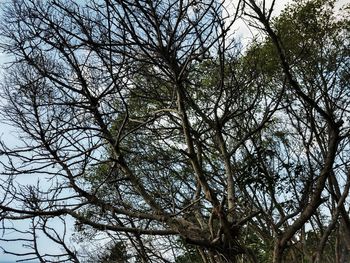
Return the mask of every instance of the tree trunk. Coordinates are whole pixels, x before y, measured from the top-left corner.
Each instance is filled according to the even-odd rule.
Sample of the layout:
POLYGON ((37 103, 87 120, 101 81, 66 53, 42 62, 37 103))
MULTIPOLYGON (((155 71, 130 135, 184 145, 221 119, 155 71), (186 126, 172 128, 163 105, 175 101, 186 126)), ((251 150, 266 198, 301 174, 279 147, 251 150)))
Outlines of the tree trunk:
POLYGON ((282 247, 279 240, 276 240, 275 243, 273 254, 273 263, 282 263, 283 256, 283 252, 284 248, 283 245, 282 247))

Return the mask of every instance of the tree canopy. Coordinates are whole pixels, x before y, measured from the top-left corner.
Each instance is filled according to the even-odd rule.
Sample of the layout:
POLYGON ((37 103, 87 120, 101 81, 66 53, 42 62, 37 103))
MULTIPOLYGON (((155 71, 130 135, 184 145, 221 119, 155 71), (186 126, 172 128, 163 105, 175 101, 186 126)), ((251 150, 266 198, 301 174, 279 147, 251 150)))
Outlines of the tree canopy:
POLYGON ((26 260, 33 259, 43 262, 243 262, 345 262, 350 253, 349 190, 350 186, 349 155, 350 111, 349 6, 339 10, 335 0, 301 0, 293 2, 277 17, 273 17, 273 4, 268 5, 265 1, 241 0, 234 2, 211 0, 196 1, 184 0, 125 0, 121 1, 97 0, 82 1, 64 0, 13 0, 4 4, 2 21, 0 26, 1 50, 11 55, 13 60, 7 69, 1 87, 6 101, 2 107, 2 117, 16 129, 21 143, 17 147, 1 142, 0 152, 2 165, 0 215, 3 233, 1 240, 25 244, 26 252, 12 251, 4 246, 2 250, 26 260), (256 39, 242 45, 232 28, 242 18, 256 34, 256 39), (59 253, 49 252, 39 245, 42 238, 60 247, 59 253), (21 176, 35 178, 33 184, 22 184, 21 176), (19 227, 18 221, 29 222, 26 231, 19 227), (74 224, 74 241, 69 238, 69 229, 74 224))

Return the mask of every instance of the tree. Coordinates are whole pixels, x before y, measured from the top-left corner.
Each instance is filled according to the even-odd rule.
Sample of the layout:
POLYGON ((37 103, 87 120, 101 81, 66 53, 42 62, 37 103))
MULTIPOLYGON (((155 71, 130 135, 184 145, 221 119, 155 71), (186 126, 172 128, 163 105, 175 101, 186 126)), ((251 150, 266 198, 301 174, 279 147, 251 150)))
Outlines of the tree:
MULTIPOLYGON (((340 215, 342 224, 348 225, 348 215, 344 206, 348 191, 346 159, 338 160, 343 151, 347 151, 346 142, 342 138, 347 132, 342 119, 347 117, 347 94, 343 92, 346 86, 344 82, 348 77, 349 62, 348 57, 349 46, 345 39, 349 31, 347 19, 341 20, 335 19, 334 8, 335 1, 301 1, 285 11, 271 26, 264 14, 259 11, 255 3, 251 3, 251 8, 255 9, 257 15, 269 37, 268 41, 263 49, 263 54, 269 66, 268 70, 279 74, 284 73, 287 81, 292 89, 301 99, 301 103, 308 105, 305 114, 300 107, 292 104, 288 105, 287 113, 293 117, 292 126, 296 126, 295 131, 299 133, 303 142, 306 160, 303 165, 294 168, 294 176, 309 176, 308 181, 300 177, 299 183, 303 183, 299 204, 295 204, 301 214, 292 224, 285 227, 275 243, 275 261, 278 262, 287 243, 291 241, 293 236, 313 215, 319 207, 319 202, 325 202, 324 193, 326 182, 330 184, 328 190, 334 206, 329 210, 333 216, 331 222, 328 226, 318 226, 327 228, 321 239, 321 243, 316 254, 316 261, 320 262, 323 248, 340 215), (333 158, 331 154, 331 129, 338 132, 337 149, 333 149, 333 158), (330 170, 326 172, 327 161, 332 160, 330 170), (335 163, 337 168, 343 167, 341 172, 334 167, 335 163), (334 122, 334 128, 330 128, 330 122, 334 122), (280 67, 275 65, 278 59, 280 67), (324 161, 318 159, 321 154, 324 161), (295 115, 302 116, 305 120, 299 118, 295 115), (308 185, 311 181, 313 186, 308 185), (276 55, 271 55, 272 51, 276 55), (315 173, 316 169, 320 173, 315 173), (327 122, 319 121, 321 119, 327 122)), ((289 215, 280 215, 289 220, 289 215)), ((298 189, 293 196, 298 197, 298 189)), ((300 163, 303 158, 298 158, 300 163)), ((297 215, 292 213, 292 218, 297 215)))
MULTIPOLYGON (((189 260, 207 262, 305 262, 314 258, 321 262, 322 251, 331 251, 325 242, 334 238, 335 229, 349 230, 348 201, 349 182, 348 161, 349 125, 348 121, 349 25, 347 17, 336 20, 333 14, 334 1, 323 0, 301 1, 291 6, 277 19, 271 19, 272 8, 253 0, 237 1, 236 10, 225 10, 226 2, 211 0, 198 2, 181 0, 161 1, 111 1, 94 0, 81 4, 68 0, 14 0, 5 6, 3 22, 1 26, 2 49, 15 57, 2 86, 7 102, 3 109, 3 116, 21 132, 22 146, 11 149, 2 141, 1 150, 3 168, 1 214, 4 231, 15 231, 25 236, 11 241, 26 242, 33 252, 23 253, 6 252, 42 261, 84 262, 84 254, 67 241, 67 233, 52 225, 59 219, 63 226, 74 219, 76 230, 84 242, 99 239, 112 240, 114 245, 101 256, 108 260, 121 256, 125 260, 144 262, 185 262, 189 260), (231 27, 239 16, 245 17, 252 26, 259 28, 265 37, 253 43, 244 52, 232 33, 231 27), (63 248, 59 255, 41 252, 38 239, 39 233, 63 248), (33 226, 25 233, 7 223, 26 219, 31 220, 33 226), (22 175, 38 177, 38 184, 20 185, 16 178, 22 175), (320 240, 319 247, 313 248, 309 240, 320 240), (125 250, 138 258, 125 259, 125 250), (316 254, 310 255, 308 248, 316 254)), ((346 236, 336 235, 338 242, 348 245, 346 236)))

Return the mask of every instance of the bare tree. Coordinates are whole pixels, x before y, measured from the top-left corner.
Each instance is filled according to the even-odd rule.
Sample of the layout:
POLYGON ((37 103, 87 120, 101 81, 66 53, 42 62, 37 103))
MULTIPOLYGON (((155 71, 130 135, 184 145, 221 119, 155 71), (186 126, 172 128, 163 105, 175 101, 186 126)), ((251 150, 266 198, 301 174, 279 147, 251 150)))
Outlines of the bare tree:
MULTIPOLYGON (((272 7, 256 1, 237 1, 235 10, 226 10, 227 2, 213 0, 125 1, 93 0, 80 4, 70 0, 15 0, 4 6, 4 15, 1 27, 2 49, 14 57, 1 88, 7 101, 3 108, 3 117, 18 129, 23 144, 15 149, 1 142, 2 167, 1 202, 0 207, 4 233, 14 230, 24 237, 7 240, 28 243, 29 253, 5 252, 44 262, 73 262, 88 261, 83 252, 68 241, 66 227, 72 221, 81 238, 90 241, 99 237, 116 243, 115 249, 128 247, 129 254, 122 257, 139 262, 173 262, 190 247, 205 262, 283 262, 303 260, 307 240, 306 228, 320 231, 320 245, 315 250, 319 263, 327 241, 338 223, 349 232, 348 199, 349 182, 348 161, 348 105, 347 80, 349 74, 347 44, 339 35, 348 32, 345 26, 336 24, 332 36, 324 35, 322 45, 314 45, 310 32, 299 33, 292 25, 296 37, 303 39, 289 47, 282 22, 272 22, 272 7), (241 14, 268 38, 252 44, 244 53, 231 28, 241 14), (38 233, 63 249, 59 254, 43 252, 38 245, 38 233), (31 227, 24 231, 8 223, 25 220, 31 221, 31 227), (38 182, 23 186, 17 178, 24 175, 38 178, 38 182), (254 246, 265 246, 265 259, 261 259, 262 253, 254 246), (329 210, 332 215, 329 220, 321 219, 329 210), (304 50, 311 51, 314 61, 304 54, 304 50), (326 54, 341 47, 341 52, 326 54), (59 221, 63 227, 54 226, 59 221)), ((303 3, 291 9, 288 14, 300 14, 308 4, 303 3)), ((309 1, 323 14, 325 2, 309 1)))

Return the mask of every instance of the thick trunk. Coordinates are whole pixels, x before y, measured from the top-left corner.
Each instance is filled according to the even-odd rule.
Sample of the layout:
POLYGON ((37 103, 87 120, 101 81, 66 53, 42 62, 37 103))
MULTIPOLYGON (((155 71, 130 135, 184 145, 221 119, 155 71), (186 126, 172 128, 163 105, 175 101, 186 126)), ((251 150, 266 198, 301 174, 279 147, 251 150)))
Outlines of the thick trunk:
POLYGON ((274 245, 273 258, 273 263, 282 263, 283 258, 283 254, 284 246, 281 246, 280 241, 276 240, 275 247, 274 245))

